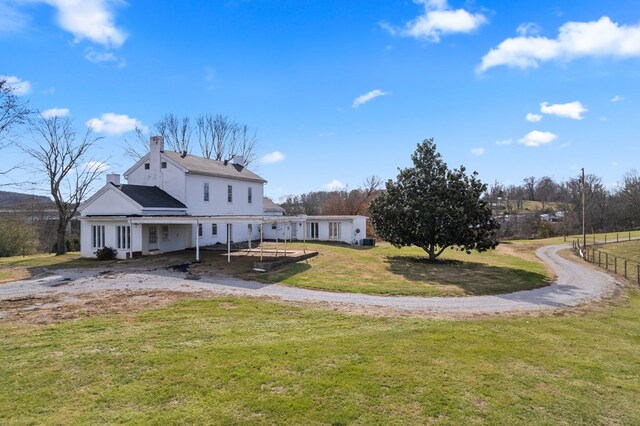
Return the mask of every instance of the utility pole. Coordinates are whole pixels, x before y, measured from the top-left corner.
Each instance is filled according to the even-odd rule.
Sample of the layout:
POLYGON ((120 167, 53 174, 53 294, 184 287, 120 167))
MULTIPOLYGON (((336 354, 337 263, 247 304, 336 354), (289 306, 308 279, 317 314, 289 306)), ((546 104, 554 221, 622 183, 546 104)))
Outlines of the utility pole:
POLYGON ((582 221, 583 241, 583 249, 586 250, 586 237, 585 216, 585 175, 584 168, 581 169, 582 173, 581 177, 582 185, 582 221))

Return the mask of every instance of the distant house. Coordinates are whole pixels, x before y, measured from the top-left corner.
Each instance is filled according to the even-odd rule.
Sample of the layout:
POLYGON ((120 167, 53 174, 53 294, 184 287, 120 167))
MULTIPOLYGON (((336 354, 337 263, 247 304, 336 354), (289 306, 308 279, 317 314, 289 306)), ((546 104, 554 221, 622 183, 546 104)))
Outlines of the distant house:
POLYGON ((162 137, 151 137, 151 151, 123 174, 128 184, 122 184, 118 174, 107 174, 107 184, 80 206, 81 234, 81 256, 95 257, 96 250, 105 246, 116 248, 118 259, 196 247, 196 258, 200 258, 198 249, 203 246, 269 239, 341 241, 350 244, 359 244, 366 236, 366 216, 284 216, 284 209, 264 197, 263 190, 266 180, 246 168, 242 157, 237 156, 228 161, 217 161, 182 153, 165 151, 162 137))

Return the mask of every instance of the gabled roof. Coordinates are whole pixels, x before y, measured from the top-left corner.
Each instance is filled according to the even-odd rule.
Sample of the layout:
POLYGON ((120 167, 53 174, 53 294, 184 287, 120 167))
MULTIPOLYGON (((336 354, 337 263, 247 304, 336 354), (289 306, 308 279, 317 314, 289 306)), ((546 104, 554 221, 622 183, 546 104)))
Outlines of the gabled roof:
POLYGON ((139 204, 144 208, 164 208, 187 209, 184 204, 156 186, 130 185, 121 185, 117 187, 127 196, 139 204))
POLYGON ((263 210, 266 212, 282 212, 284 215, 285 209, 273 202, 270 198, 266 197, 263 197, 263 210))
POLYGON ((181 153, 170 151, 164 151, 163 155, 175 163, 189 172, 195 174, 228 178, 253 181, 264 183, 267 181, 244 167, 228 161, 226 166, 224 162, 209 159, 188 154, 184 158, 181 153))

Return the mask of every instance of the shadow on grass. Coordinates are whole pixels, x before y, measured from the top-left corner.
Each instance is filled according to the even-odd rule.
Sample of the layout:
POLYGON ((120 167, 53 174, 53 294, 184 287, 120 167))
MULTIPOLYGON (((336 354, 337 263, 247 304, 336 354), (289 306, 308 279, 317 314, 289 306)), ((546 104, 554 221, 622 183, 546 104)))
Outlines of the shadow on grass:
POLYGON ((528 290, 545 286, 549 284, 547 277, 543 274, 515 268, 493 266, 477 263, 447 259, 431 261, 424 257, 408 256, 391 256, 386 258, 388 269, 391 273, 402 276, 409 281, 420 283, 428 283, 434 286, 454 286, 459 288, 467 295, 485 295, 509 293, 524 290, 528 290))
POLYGON ((277 283, 282 282, 298 274, 304 273, 312 267, 305 261, 299 261, 299 262, 287 264, 273 271, 265 273, 251 272, 243 275, 242 278, 253 280, 265 283, 277 283))

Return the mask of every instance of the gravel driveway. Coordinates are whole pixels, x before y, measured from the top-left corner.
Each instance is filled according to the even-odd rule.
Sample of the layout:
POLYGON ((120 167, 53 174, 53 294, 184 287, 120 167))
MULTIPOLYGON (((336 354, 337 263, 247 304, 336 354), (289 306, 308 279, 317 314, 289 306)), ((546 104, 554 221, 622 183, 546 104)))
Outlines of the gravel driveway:
POLYGON ((535 252, 557 275, 556 283, 542 288, 500 295, 459 297, 397 297, 331 292, 303 289, 277 284, 264 284, 225 277, 190 279, 188 274, 164 270, 146 271, 132 269, 108 271, 71 269, 57 270, 51 275, 0 285, 0 300, 13 299, 53 293, 71 296, 78 294, 111 290, 167 290, 193 293, 198 292, 245 296, 265 296, 293 302, 318 302, 371 309, 378 307, 418 312, 477 314, 534 311, 574 306, 601 299, 613 293, 619 284, 614 278, 609 275, 581 264, 569 261, 559 256, 558 251, 570 247, 567 245, 544 246, 535 252))

